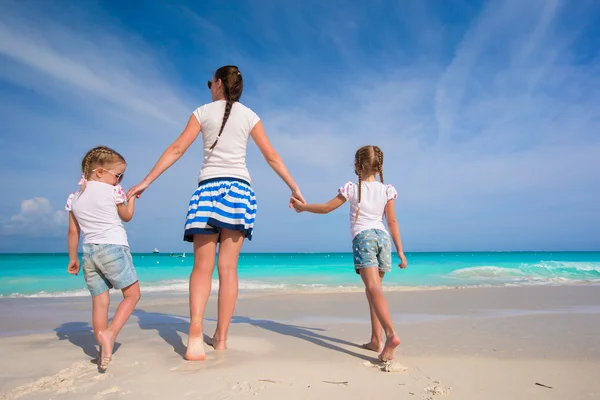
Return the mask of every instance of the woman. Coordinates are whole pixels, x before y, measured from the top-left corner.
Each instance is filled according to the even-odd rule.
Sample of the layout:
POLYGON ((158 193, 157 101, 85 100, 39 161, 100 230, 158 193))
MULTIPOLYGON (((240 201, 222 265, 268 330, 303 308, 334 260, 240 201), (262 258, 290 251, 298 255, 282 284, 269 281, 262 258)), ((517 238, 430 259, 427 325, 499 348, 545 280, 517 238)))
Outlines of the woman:
POLYGON ((217 327, 212 339, 212 346, 217 350, 225 350, 228 330, 234 310, 238 292, 237 262, 245 238, 251 239, 256 212, 256 202, 254 193, 250 185, 250 175, 245 164, 247 143, 251 135, 267 162, 291 190, 290 207, 292 197, 304 201, 301 192, 278 154, 270 144, 259 117, 250 109, 239 103, 243 88, 243 78, 237 66, 223 66, 217 70, 208 85, 212 96, 212 102, 204 105, 194 111, 181 135, 169 146, 143 181, 129 190, 128 198, 141 195, 148 186, 179 159, 202 132, 204 147, 204 158, 199 177, 199 184, 190 202, 183 240, 194 242, 194 266, 190 278, 190 326, 186 359, 199 361, 206 358, 203 343, 203 320, 205 307, 211 290, 211 281, 217 250, 219 244, 218 272, 219 276, 218 317, 217 327))

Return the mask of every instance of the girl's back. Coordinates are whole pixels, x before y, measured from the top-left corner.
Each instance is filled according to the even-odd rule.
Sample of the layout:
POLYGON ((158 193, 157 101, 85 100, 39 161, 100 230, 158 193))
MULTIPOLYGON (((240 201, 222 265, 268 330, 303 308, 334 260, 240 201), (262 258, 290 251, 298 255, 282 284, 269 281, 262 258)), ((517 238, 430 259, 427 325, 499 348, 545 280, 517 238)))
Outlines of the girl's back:
POLYGON ((97 181, 88 181, 82 193, 77 192, 70 195, 67 201, 66 210, 72 211, 81 229, 83 236, 83 243, 104 244, 111 244, 128 246, 127 236, 116 206, 125 202, 125 194, 123 188, 119 185, 115 186, 105 183, 97 181))
POLYGON ((397 193, 395 189, 392 185, 387 185, 377 181, 362 181, 361 194, 361 198, 359 203, 358 183, 347 182, 338 192, 350 202, 350 213, 351 233, 353 238, 362 231, 372 229, 386 230, 383 219, 385 208, 388 201, 397 197, 397 193))

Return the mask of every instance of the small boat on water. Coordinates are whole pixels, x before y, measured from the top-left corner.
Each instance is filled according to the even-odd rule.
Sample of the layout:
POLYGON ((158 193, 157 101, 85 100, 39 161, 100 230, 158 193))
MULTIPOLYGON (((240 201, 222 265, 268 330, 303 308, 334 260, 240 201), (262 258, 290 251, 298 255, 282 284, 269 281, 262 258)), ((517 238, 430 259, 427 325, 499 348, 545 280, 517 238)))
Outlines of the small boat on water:
POLYGON ((153 253, 160 253, 160 251, 156 248, 154 248, 153 253))

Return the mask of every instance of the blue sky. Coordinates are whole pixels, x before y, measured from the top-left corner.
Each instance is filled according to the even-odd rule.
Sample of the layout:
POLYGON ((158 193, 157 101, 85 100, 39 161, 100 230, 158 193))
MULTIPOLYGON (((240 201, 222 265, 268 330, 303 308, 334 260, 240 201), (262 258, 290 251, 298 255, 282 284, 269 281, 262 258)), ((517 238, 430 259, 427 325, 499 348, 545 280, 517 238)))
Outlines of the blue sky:
MULTIPOLYGON (((67 215, 62 209, 69 193, 77 189, 80 160, 88 149, 101 143, 117 149, 128 160, 125 188, 141 180, 167 145, 179 135, 193 109, 211 100, 205 82, 221 64, 238 64, 246 79, 242 102, 258 112, 271 139, 311 203, 329 200, 343 183, 353 178, 352 160, 355 149, 364 144, 378 144, 385 153, 384 177, 400 191, 397 208, 406 251, 477 250, 600 250, 600 61, 600 5, 593 0, 467 1, 278 2, 164 1, 143 2, 79 1, 0 1, 0 177, 4 190, 0 200, 0 252, 64 252, 67 215)), ((288 189, 265 164, 254 144, 249 145, 248 163, 260 206, 254 237, 244 251, 345 251, 349 250, 348 207, 327 216, 297 214, 287 209, 288 189)), ((134 220, 126 225, 133 251, 191 251, 191 246, 181 241, 186 209, 201 164, 202 146, 199 140, 174 167, 162 176, 139 200, 134 220)))

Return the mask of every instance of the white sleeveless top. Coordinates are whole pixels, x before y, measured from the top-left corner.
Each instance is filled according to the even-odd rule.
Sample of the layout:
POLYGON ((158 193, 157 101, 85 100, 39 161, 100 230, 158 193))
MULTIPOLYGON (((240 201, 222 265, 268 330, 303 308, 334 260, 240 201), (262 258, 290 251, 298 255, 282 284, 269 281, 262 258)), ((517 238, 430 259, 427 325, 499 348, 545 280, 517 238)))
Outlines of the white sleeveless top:
POLYGON ((246 165, 246 151, 250 132, 261 119, 249 108, 236 101, 232 106, 231 112, 216 146, 213 150, 209 149, 217 138, 222 122, 226 103, 224 99, 200 106, 193 113, 201 125, 204 148, 204 157, 198 180, 200 182, 211 178, 228 177, 242 179, 250 183, 251 178, 246 165))

